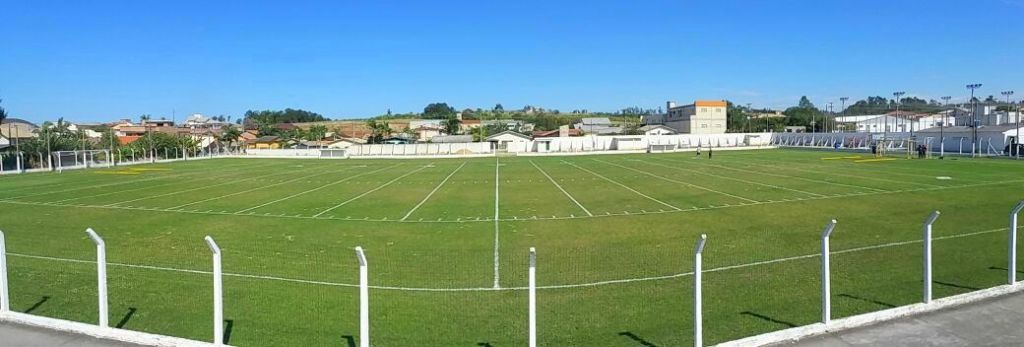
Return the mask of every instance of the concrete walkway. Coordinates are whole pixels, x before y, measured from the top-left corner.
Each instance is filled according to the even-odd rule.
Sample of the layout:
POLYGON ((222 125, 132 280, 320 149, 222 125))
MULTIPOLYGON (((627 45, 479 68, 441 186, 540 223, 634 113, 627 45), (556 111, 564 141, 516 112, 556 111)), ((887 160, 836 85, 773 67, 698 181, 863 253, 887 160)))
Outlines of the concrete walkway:
POLYGON ((88 336, 61 332, 30 326, 3 322, 5 323, 0 323, 0 345, 7 347, 40 347, 63 346, 88 347, 141 347, 143 346, 100 339, 88 336))
POLYGON ((781 344, 777 346, 826 347, 865 346, 1024 346, 1024 293, 1017 293, 989 300, 911 317, 904 318, 871 326, 834 333, 793 343, 781 344))

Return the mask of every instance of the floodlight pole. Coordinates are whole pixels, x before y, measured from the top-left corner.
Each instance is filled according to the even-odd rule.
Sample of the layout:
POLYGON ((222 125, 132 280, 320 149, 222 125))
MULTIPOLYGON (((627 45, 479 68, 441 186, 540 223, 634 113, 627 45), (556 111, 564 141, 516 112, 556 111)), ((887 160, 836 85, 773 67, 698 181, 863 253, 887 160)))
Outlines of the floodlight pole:
POLYGON ((528 310, 529 347, 537 347, 537 332, 536 325, 537 321, 536 316, 537 311, 536 308, 536 253, 535 248, 531 247, 529 251, 529 262, 528 279, 529 283, 528 292, 528 310))
POLYGON ((1018 215, 1021 210, 1024 209, 1024 200, 1021 200, 1012 210, 1010 214, 1010 219, 1008 252, 1009 256, 1008 267, 1008 284, 1015 284, 1016 282, 1017 237, 1018 221, 1018 215))
POLYGON ((223 345, 223 294, 222 271, 222 265, 221 250, 214 240, 209 236, 205 236, 204 240, 213 254, 213 299, 214 303, 213 312, 213 325, 214 330, 213 335, 213 341, 214 345, 219 346, 223 345))
POLYGON ((0 311, 5 313, 10 311, 10 302, 8 281, 7 270, 5 234, 0 230, 0 311))
POLYGON ((109 327, 108 318, 107 281, 105 243, 99 235, 93 229, 89 228, 85 231, 96 246, 97 252, 97 269, 98 297, 99 325, 102 327, 109 327))
POLYGON ((927 304, 932 302, 932 226, 935 221, 940 215, 940 211, 935 211, 924 221, 923 236, 923 280, 924 284, 923 293, 923 302, 927 304))
POLYGON ((821 240, 821 257, 822 261, 821 265, 822 277, 822 313, 821 320, 823 324, 829 324, 831 319, 831 305, 830 282, 830 247, 829 238, 835 227, 837 222, 834 218, 826 226, 822 233, 821 240))
POLYGON ((703 345, 702 320, 702 252, 706 242, 706 234, 701 234, 700 238, 697 240, 694 255, 694 343, 694 347, 700 347, 703 345))
POLYGON ((360 304, 359 314, 360 324, 359 328, 360 333, 359 338, 360 347, 370 347, 369 318, 369 304, 368 281, 368 264, 362 247, 356 247, 355 249, 359 266, 359 282, 360 304))

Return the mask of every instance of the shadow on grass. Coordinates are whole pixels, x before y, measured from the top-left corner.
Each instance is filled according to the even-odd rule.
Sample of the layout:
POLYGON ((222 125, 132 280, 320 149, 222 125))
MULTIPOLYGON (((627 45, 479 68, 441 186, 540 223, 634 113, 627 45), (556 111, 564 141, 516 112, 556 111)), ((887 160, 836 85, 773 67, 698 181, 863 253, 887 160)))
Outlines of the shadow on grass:
MULTIPOLYGON (((1008 271, 1009 271, 1008 269, 1004 267, 991 266, 987 269, 993 270, 1008 271)), ((1018 270, 1017 273, 1019 273, 1024 274, 1024 271, 1018 270)))
POLYGON ((223 334, 223 343, 225 344, 229 344, 233 329, 234 321, 231 319, 225 319, 224 322, 225 322, 225 326, 223 334))
POLYGON ((657 347, 657 345, 642 338, 632 333, 633 332, 620 332, 618 335, 626 337, 636 342, 637 343, 642 346, 653 347, 657 347))
POLYGON ((837 296, 852 299, 866 302, 882 306, 889 308, 893 308, 897 307, 897 305, 873 299, 866 298, 850 294, 842 293, 837 296))
POLYGON ((783 325, 789 327, 795 327, 799 326, 790 322, 777 319, 764 315, 749 311, 745 311, 740 313, 741 315, 745 315, 764 320, 773 323, 783 325))
POLYGON ((980 290, 981 288, 964 285, 950 282, 937 281, 933 281, 933 283, 950 287, 958 288, 968 290, 980 290))
POLYGON ((114 326, 117 328, 123 328, 128 322, 130 320, 137 310, 137 309, 133 307, 128 307, 128 311, 124 317, 114 326))
POLYGON ((43 296, 40 301, 37 302, 30 307, 23 312, 25 313, 30 313, 36 310, 37 309, 51 298, 50 296, 43 296))
POLYGON ((342 338, 345 342, 347 347, 356 347, 356 341, 354 336, 352 335, 343 335, 342 338))

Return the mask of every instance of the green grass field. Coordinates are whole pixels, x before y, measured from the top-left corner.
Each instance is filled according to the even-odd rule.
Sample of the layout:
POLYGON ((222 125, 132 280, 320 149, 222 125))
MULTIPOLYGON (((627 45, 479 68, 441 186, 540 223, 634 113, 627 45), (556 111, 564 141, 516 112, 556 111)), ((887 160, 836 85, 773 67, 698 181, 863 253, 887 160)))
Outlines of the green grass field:
POLYGON ((358 269, 353 247, 364 246, 370 264, 372 341, 377 346, 519 346, 527 344, 527 249, 538 248, 539 342, 547 346, 676 346, 692 344, 692 249, 699 233, 709 235, 704 257, 705 342, 714 343, 815 322, 819 319, 819 234, 830 218, 840 221, 832 238, 833 308, 836 318, 919 302, 921 295, 921 223, 932 210, 943 211, 935 227, 935 293, 938 298, 1005 283, 1007 212, 1024 194, 1024 163, 992 159, 855 161, 846 153, 779 150, 716 151, 712 160, 681 154, 394 160, 320 160, 224 159, 0 177, 0 229, 6 233, 13 310, 91 323, 96 321, 95 248, 83 231, 91 226, 107 241, 111 323, 129 329, 209 341, 212 333, 210 253, 202 239, 211 234, 224 251, 225 315, 230 344, 242 346, 348 345, 358 333, 358 269))

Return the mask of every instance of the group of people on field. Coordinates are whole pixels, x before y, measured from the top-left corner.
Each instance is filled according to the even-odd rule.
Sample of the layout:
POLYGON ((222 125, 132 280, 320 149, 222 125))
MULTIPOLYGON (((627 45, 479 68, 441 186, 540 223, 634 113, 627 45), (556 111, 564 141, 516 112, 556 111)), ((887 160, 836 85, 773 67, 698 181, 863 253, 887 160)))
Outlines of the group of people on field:
MULTIPOLYGON (((701 157, 701 147, 699 144, 696 151, 695 159, 697 159, 701 157)), ((707 153, 708 160, 712 158, 712 149, 713 148, 709 147, 707 153)))

